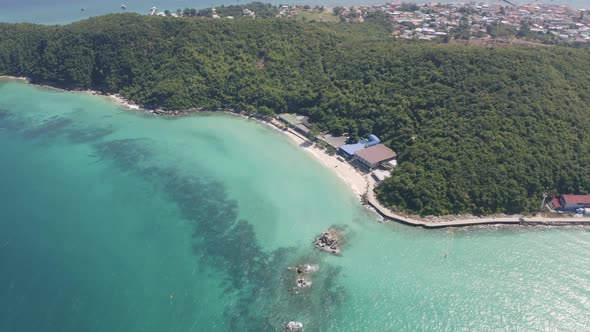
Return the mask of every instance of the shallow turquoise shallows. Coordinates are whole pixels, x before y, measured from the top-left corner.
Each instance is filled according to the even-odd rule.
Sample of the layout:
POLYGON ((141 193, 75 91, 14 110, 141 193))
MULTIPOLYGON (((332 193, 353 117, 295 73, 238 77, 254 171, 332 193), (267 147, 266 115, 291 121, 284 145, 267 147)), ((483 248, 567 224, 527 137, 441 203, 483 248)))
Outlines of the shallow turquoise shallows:
POLYGON ((4 79, 0 83, 0 331, 14 332, 243 331, 278 331, 287 320, 302 321, 308 331, 590 331, 590 228, 500 227, 429 230, 379 222, 377 216, 363 208, 344 183, 282 134, 256 122, 221 114, 169 119, 124 110, 104 97, 54 91, 4 79), (348 238, 341 258, 313 250, 312 238, 333 224, 344 228, 348 238), (311 289, 294 294, 295 276, 286 267, 301 263, 320 264, 311 289))

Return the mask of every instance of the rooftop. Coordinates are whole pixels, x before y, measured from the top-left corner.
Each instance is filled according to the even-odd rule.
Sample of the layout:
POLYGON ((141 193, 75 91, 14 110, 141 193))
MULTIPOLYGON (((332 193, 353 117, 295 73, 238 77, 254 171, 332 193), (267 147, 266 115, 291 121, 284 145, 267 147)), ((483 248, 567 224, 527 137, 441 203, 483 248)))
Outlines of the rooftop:
POLYGON ((385 170, 377 169, 378 170, 374 170, 372 174, 379 182, 382 181, 387 178, 391 175, 389 170, 385 170))
POLYGON ((590 204, 590 195, 578 195, 568 194, 564 194, 560 196, 564 201, 567 204, 590 204))
POLYGON ((358 157, 363 159, 371 164, 376 164, 397 157, 397 154, 392 150, 383 144, 378 144, 361 150, 356 153, 358 157))
POLYGON ((297 117, 295 114, 283 113, 284 114, 279 114, 279 118, 282 120, 291 124, 294 125, 300 124, 301 122, 297 117))
POLYGON ((359 151, 365 149, 365 146, 368 141, 369 140, 363 140, 353 144, 348 144, 340 147, 340 149, 350 156, 352 156, 359 151))
POLYGON ((379 138, 372 134, 370 135, 369 135, 367 139, 360 140, 358 143, 344 145, 339 148, 342 150, 350 156, 353 156, 356 152, 361 150, 378 144, 381 142, 379 138))
POLYGON ((346 139, 348 139, 344 136, 333 136, 329 134, 328 134, 321 137, 322 139, 323 140, 331 146, 337 149, 338 148, 346 144, 346 139))
POLYGON ((550 203, 554 206, 552 207, 556 209, 561 209, 562 207, 562 205, 560 203, 558 198, 556 197, 554 197, 551 201, 550 203))
POLYGON ((279 118, 293 126, 296 126, 302 124, 307 127, 310 127, 309 118, 306 116, 299 115, 295 114, 285 113, 281 113, 283 114, 279 114, 279 118))

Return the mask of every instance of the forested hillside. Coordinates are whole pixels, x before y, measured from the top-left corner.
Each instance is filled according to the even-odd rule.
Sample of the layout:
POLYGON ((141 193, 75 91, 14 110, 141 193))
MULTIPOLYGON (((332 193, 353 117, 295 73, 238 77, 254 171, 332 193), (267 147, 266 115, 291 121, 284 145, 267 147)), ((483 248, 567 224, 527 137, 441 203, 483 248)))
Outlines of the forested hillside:
POLYGON ((155 17, 124 14, 98 17, 63 27, 0 24, 0 74, 30 77, 34 81, 72 88, 90 88, 110 93, 119 93, 138 103, 170 110, 197 107, 229 107, 267 115, 288 111, 308 114, 322 128, 337 134, 348 132, 353 138, 375 133, 399 154, 399 165, 377 191, 382 201, 397 208, 423 214, 529 212, 539 208, 543 192, 590 193, 590 50, 560 47, 542 48, 481 48, 392 40, 386 27, 370 22, 361 25, 294 22, 286 19, 247 19, 225 20, 155 17))

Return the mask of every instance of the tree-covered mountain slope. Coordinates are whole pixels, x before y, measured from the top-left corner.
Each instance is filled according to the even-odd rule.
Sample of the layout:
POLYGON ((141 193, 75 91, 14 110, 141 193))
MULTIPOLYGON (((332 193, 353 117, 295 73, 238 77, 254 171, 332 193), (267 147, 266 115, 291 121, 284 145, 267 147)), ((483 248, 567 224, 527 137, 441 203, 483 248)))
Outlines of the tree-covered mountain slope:
POLYGON ((140 104, 172 110, 196 107, 228 107, 264 114, 295 112, 308 114, 320 127, 338 134, 347 132, 354 138, 373 133, 399 153, 399 165, 378 189, 379 199, 393 207, 422 214, 528 212, 538 210, 544 190, 568 193, 590 193, 590 50, 560 47, 542 48, 482 48, 392 40, 386 27, 370 22, 361 25, 293 22, 287 19, 249 19, 219 20, 200 18, 173 18, 120 14, 94 18, 65 26, 40 26, 25 24, 0 24, 0 74, 26 76, 37 82, 72 88, 90 88, 109 93, 118 93, 140 104))

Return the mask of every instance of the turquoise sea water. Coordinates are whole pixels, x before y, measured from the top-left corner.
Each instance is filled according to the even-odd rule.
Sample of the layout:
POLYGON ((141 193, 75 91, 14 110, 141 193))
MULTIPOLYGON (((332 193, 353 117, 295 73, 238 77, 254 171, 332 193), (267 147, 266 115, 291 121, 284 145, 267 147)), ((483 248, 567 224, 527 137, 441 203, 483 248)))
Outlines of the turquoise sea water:
POLYGON ((281 134, 259 123, 225 115, 207 114, 178 119, 166 119, 123 110, 106 98, 34 87, 21 82, 2 80, 0 84, 0 331, 279 331, 284 321, 297 320, 305 323, 307 331, 488 331, 509 330, 532 331, 590 331, 590 228, 490 227, 441 230, 427 230, 378 222, 378 217, 363 208, 338 178, 281 134), (312 238, 333 224, 343 227, 348 237, 342 257, 330 256, 312 249, 312 238), (293 295, 294 275, 285 268, 302 262, 321 265, 310 289, 293 295))
MULTIPOLYGON (((52 1, 42 0, 0 0, 0 22, 26 22, 48 24, 65 24, 94 16, 122 12, 121 5, 126 4, 127 11, 147 14, 154 5, 162 11, 166 9, 173 11, 180 8, 204 8, 225 5, 241 4, 251 2, 247 0, 191 0, 154 0, 150 1, 140 0, 56 0, 52 1)), ((383 4, 389 1, 383 0, 293 0, 287 1, 270 0, 262 1, 275 4, 308 5, 342 6, 383 4)), ((570 5, 575 8, 589 8, 588 0, 512 0, 512 2, 521 4, 528 3, 545 3, 570 5)), ((467 2, 469 1, 440 0, 436 2, 467 2)), ((427 3, 432 2, 425 0, 410 1, 408 2, 427 3)), ((497 0, 481 1, 491 3, 502 1, 497 0)))

